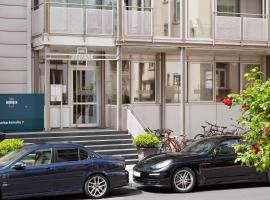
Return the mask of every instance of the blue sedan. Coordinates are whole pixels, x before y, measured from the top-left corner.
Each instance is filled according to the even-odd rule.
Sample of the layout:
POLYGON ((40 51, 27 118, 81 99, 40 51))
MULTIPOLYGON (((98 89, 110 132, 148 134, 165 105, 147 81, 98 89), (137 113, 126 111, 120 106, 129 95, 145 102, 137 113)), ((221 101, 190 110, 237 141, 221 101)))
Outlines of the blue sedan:
POLYGON ((2 199, 54 195, 59 195, 77 193, 84 193, 90 198, 96 199, 104 197, 109 191, 115 188, 124 186, 128 184, 128 173, 125 169, 125 161, 114 157, 104 157, 99 155, 87 148, 80 145, 72 144, 36 144, 32 145, 28 145, 10 153, 0 159, 0 192, 2 199))

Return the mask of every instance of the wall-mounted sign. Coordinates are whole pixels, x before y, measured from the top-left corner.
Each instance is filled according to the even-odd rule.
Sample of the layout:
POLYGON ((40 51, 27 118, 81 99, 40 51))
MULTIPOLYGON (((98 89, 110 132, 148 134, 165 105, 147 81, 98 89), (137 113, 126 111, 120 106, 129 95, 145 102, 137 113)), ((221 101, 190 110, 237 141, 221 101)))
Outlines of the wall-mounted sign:
POLYGON ((0 132, 9 132, 32 131, 39 131, 44 129, 44 94, 0 94, 0 132))

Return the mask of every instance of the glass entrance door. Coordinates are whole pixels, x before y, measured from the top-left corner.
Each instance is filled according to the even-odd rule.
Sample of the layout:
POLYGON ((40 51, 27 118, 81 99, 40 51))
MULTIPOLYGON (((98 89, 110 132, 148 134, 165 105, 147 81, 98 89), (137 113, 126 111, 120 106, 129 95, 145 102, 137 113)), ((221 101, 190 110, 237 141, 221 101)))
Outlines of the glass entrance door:
POLYGON ((73 102, 73 122, 74 126, 81 127, 95 127, 99 126, 98 108, 97 81, 97 73, 95 69, 83 69, 79 68, 77 69, 73 69, 72 71, 72 75, 73 85, 72 83, 73 91, 73 96, 72 94, 73 102))

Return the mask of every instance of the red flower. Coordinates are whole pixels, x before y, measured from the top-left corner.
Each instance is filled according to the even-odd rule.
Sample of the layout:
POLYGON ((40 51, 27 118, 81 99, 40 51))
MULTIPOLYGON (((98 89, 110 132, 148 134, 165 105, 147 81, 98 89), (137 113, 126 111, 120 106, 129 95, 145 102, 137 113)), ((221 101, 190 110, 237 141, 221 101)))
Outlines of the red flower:
POLYGON ((249 109, 249 107, 245 105, 243 105, 241 109, 244 111, 248 111, 249 109))
POLYGON ((260 128, 262 129, 261 130, 265 132, 267 132, 269 129, 269 127, 264 126, 260 128))
POLYGON ((256 154, 258 154, 260 152, 260 148, 257 144, 253 144, 255 145, 252 145, 252 151, 256 154))
POLYGON ((227 106, 231 107, 232 103, 232 100, 226 97, 225 96, 222 102, 227 106))

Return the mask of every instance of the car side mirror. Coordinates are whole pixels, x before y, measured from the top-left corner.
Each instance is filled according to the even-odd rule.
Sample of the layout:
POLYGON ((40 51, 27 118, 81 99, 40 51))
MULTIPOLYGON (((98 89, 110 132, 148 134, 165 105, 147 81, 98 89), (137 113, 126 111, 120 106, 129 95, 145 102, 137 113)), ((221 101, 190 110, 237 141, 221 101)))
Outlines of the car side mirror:
POLYGON ((27 165, 23 162, 17 162, 14 166, 13 168, 17 170, 21 170, 25 168, 26 166, 27 165))

